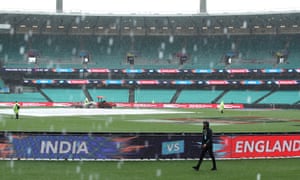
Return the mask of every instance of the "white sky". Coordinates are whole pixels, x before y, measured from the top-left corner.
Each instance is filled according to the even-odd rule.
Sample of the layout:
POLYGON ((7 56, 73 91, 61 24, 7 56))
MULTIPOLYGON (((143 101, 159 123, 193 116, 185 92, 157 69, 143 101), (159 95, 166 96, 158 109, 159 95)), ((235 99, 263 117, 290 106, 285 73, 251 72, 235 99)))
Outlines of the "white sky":
MULTIPOLYGON (((184 14, 194 14, 200 12, 200 0, 63 0, 63 8, 65 12, 84 12, 101 14, 105 13, 124 14, 129 14, 133 13, 140 14, 175 14, 179 13, 184 14)), ((246 12, 269 11, 282 11, 289 10, 296 11, 300 10, 300 0, 207 0, 207 9, 208 13, 238 12, 246 12)), ((56 10, 56 0, 0 0, 1 5, 0 10, 6 10, 38 11, 55 12, 56 10)))

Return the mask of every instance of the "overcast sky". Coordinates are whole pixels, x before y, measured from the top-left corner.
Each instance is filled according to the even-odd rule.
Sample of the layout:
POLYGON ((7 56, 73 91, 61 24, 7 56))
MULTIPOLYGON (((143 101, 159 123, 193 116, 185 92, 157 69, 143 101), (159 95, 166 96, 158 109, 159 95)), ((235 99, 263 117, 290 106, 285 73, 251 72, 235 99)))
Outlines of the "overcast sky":
MULTIPOLYGON (((152 14, 156 13, 161 14, 175 14, 179 13, 184 14, 194 14, 200 12, 200 0, 63 0, 63 8, 65 12, 86 12, 104 14, 102 13, 129 14, 133 13, 140 14, 152 14)), ((300 10, 300 5, 299 0, 207 0, 207 11, 210 13, 235 12, 246 12, 269 11, 280 11, 291 10, 296 11, 300 10)), ((12 10, 35 11, 40 11, 55 12, 56 6, 56 0, 0 0, 1 10, 12 10)))

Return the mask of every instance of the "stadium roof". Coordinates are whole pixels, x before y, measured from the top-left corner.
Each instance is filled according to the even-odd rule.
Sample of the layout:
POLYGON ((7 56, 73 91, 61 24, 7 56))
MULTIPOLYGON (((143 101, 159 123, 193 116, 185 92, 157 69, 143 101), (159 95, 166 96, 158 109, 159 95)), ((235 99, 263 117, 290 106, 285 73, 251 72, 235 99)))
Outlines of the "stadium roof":
POLYGON ((298 34, 300 31, 300 12, 275 13, 259 14, 205 14, 185 15, 181 14, 167 16, 169 15, 117 15, 113 14, 101 15, 84 14, 56 13, 49 14, 37 13, 24 13, 18 12, 12 13, 4 12, 0 12, 0 33, 21 34, 29 33, 36 34, 65 34, 88 35, 222 35, 226 34, 235 35, 264 34, 298 34))

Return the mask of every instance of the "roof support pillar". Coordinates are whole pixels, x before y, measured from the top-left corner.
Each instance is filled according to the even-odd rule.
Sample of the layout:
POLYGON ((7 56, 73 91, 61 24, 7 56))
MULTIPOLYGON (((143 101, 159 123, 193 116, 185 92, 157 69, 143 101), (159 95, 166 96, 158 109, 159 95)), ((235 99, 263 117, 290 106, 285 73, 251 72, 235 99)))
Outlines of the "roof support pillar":
POLYGON ((207 2, 206 4, 207 0, 200 0, 200 13, 207 13, 207 8, 206 6, 207 2))
POLYGON ((58 13, 62 13, 63 11, 63 0, 56 0, 56 12, 58 13))

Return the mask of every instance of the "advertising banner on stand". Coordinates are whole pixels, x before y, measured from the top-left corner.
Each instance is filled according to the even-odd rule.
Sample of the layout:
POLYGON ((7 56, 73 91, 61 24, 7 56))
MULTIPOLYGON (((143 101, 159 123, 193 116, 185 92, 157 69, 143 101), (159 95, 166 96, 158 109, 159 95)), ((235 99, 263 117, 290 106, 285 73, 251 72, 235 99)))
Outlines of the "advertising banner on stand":
POLYGON ((300 157, 300 136, 298 133, 297 135, 293 134, 287 135, 248 135, 226 136, 222 136, 221 141, 225 147, 218 151, 224 153, 224 158, 255 158, 278 157, 300 157))
MULTIPOLYGON (((55 133, 49 133, 45 134, 37 133, 3 132, 0 135, 0 158, 8 159, 12 158, 19 159, 70 159, 77 160, 81 159, 94 160, 131 159, 194 159, 199 157, 201 150, 201 134, 197 133, 141 133, 137 134, 133 133, 97 133, 93 134, 83 133, 73 133, 69 134, 55 133)), ((217 159, 246 158, 270 158, 293 157, 300 157, 300 133, 284 134, 265 135, 261 134, 253 135, 247 135, 243 134, 239 135, 225 134, 220 135, 216 134, 214 137, 214 151, 217 159)))
POLYGON ((189 145, 192 138, 188 136, 161 134, 163 135, 155 134, 133 134, 135 135, 126 134, 56 134, 14 133, 6 133, 1 135, 0 158, 7 158, 30 159, 114 159, 148 159, 171 158, 182 158, 194 155, 189 150, 188 144, 189 145))

